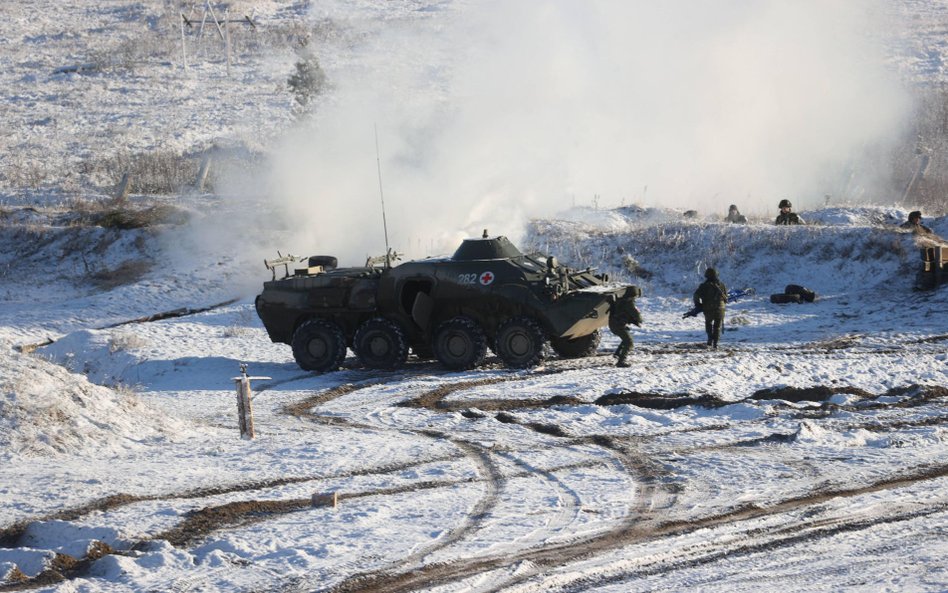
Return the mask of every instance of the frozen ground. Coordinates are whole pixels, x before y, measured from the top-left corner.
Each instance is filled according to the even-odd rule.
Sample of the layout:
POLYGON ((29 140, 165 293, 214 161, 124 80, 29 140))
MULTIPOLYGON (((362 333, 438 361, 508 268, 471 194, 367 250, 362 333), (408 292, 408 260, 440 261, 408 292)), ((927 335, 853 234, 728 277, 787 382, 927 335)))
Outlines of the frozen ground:
MULTIPOLYGON (((912 292, 910 275, 915 265, 914 237, 883 225, 841 224, 790 230, 807 238, 808 250, 785 254, 786 229, 703 222, 638 222, 617 212, 588 213, 537 224, 532 242, 548 241, 563 258, 604 248, 631 253, 658 232, 688 234, 689 241, 656 263, 640 305, 646 317, 629 370, 612 367, 613 336, 606 335, 597 357, 569 361, 552 359, 532 371, 506 371, 493 359, 476 371, 451 374, 420 360, 393 374, 360 370, 350 357, 344 370, 323 375, 300 372, 286 346, 270 344, 252 309, 252 293, 232 293, 235 302, 186 316, 118 325, 105 297, 6 304, 2 317, 8 351, 3 360, 2 566, 9 577, 67 578, 48 590, 357 590, 600 591, 710 589, 756 591, 765 583, 790 590, 940 590, 948 586, 944 531, 948 526, 945 408, 948 380, 945 292, 912 292), (734 286, 755 285, 759 294, 731 305, 721 350, 704 351, 701 322, 682 318, 706 248, 726 237, 736 247, 736 261, 721 272, 734 286), (233 383, 241 363, 268 379, 255 382, 256 441, 239 439, 233 383), (773 306, 766 295, 792 281, 816 287, 821 297, 813 304, 773 306), (891 251, 831 260, 824 271, 807 259, 846 249, 858 251, 879 241, 882 234, 891 251), (772 278, 739 271, 745 248, 772 263, 772 278), (56 339, 29 355, 12 349, 36 336, 56 339), (312 494, 337 493, 338 507, 312 506, 312 494), (28 310, 35 321, 18 325, 28 310)), ((168 274, 162 269, 126 288, 159 295, 141 306, 167 312, 190 300, 196 309, 223 300, 226 284, 200 266, 168 274), (191 280, 183 291, 173 280, 182 275, 191 280)), ((69 296, 72 282, 50 280, 45 289, 69 296)), ((948 218, 932 222, 943 233, 948 218)))
MULTIPOLYGON (((550 359, 530 371, 508 371, 493 357, 477 370, 455 374, 418 359, 390 374, 360 369, 351 354, 342 371, 320 375, 300 371, 287 346, 270 343, 253 309, 253 298, 269 274, 260 262, 290 238, 263 199, 192 193, 159 198, 132 195, 131 208, 174 207, 162 224, 126 230, 95 224, 79 211, 102 198, 77 192, 86 169, 103 188, 117 179, 84 164, 100 155, 161 149, 201 152, 214 143, 260 149, 296 121, 284 84, 296 54, 272 37, 236 37, 230 76, 219 44, 193 45, 188 72, 178 61, 174 3, 6 2, 0 10, 4 118, 0 260, 0 589, 92 593, 120 591, 762 591, 943 591, 948 589, 948 292, 911 290, 919 263, 917 237, 896 229, 909 208, 877 205, 803 210, 809 227, 775 228, 759 217, 746 227, 683 217, 666 208, 578 208, 534 220, 524 229, 490 229, 523 236, 523 247, 551 252, 570 266, 593 266, 644 289, 631 368, 612 367, 616 339, 606 332, 596 357, 573 360, 550 359), (681 319, 706 266, 715 265, 730 288, 753 287, 758 293, 730 305, 721 349, 706 351, 699 319, 681 319), (243 363, 254 376, 256 439, 239 439, 233 379, 243 363), (820 295, 812 304, 773 306, 766 297, 791 283, 807 285, 820 295), (108 48, 110 72, 55 73, 108 48), (154 45, 144 65, 123 41, 139 35, 154 45)), ((432 20, 461 2, 261 2, 232 2, 232 15, 252 10, 275 31, 290 36, 301 14, 313 22, 342 10, 359 27, 326 24, 323 38, 345 49, 394 23, 432 20)), ((894 44, 894 60, 920 79, 942 78, 944 2, 904 0, 890 10, 916 23, 919 34, 894 44)), ((356 52, 338 51, 323 62, 327 70, 357 67, 356 52)), ((941 237, 948 237, 948 216, 925 219, 941 237)))

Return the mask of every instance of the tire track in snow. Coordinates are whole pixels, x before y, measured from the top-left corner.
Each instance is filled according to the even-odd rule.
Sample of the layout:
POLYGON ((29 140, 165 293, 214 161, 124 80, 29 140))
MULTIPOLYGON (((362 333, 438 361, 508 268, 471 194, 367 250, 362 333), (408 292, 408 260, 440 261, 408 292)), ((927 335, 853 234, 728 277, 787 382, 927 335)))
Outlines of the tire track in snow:
MULTIPOLYGON (((769 517, 821 504, 835 498, 847 498, 910 485, 914 483, 948 476, 948 464, 924 469, 916 473, 893 477, 859 488, 817 491, 803 496, 790 498, 764 508, 752 505, 691 521, 683 520, 664 521, 653 513, 649 516, 630 518, 608 533, 580 540, 544 546, 502 556, 486 556, 455 562, 450 565, 428 565, 406 573, 357 575, 330 589, 328 593, 397 593, 422 590, 436 586, 446 585, 521 562, 528 562, 537 566, 537 573, 634 544, 691 534, 697 531, 732 525, 744 521, 769 517)), ((704 558, 706 562, 725 557, 733 549, 743 550, 777 548, 848 530, 853 531, 888 522, 900 521, 948 510, 948 501, 925 509, 859 520, 842 518, 831 527, 819 525, 802 534, 800 521, 770 530, 755 528, 749 543, 742 537, 727 546, 709 547, 696 559, 685 560, 684 568, 704 558)), ((504 584, 504 588, 526 581, 530 575, 504 584)), ((567 591, 581 591, 591 583, 585 582, 581 587, 563 589, 567 591)), ((656 574, 666 569, 666 563, 654 567, 656 574)), ((550 590, 545 586, 526 590, 550 590)))

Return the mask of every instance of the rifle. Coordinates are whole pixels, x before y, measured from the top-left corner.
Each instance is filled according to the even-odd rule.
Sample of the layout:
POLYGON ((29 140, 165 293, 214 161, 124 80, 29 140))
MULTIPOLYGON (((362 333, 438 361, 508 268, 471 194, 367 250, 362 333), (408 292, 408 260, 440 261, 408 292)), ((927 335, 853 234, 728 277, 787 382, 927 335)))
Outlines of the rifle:
MULTIPOLYGON (((743 289, 735 289, 729 290, 726 296, 726 302, 732 302, 746 296, 752 296, 756 294, 755 288, 745 288, 743 289)), ((696 306, 684 314, 683 314, 682 318, 694 317, 703 311, 701 305, 696 305, 696 306)))

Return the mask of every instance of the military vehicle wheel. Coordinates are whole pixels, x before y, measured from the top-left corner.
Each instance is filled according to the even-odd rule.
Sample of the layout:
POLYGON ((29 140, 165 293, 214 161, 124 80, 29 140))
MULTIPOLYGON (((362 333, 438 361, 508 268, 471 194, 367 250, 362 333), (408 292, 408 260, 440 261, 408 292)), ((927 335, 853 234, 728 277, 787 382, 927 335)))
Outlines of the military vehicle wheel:
POLYGON ((474 368, 483 361, 486 353, 486 337, 480 326, 473 320, 467 317, 460 316, 445 321, 436 330, 433 342, 433 348, 436 358, 446 367, 453 370, 465 370, 474 368))
POLYGON ((356 332, 353 339, 353 349, 362 364, 369 368, 390 370, 399 368, 405 364, 408 356, 408 346, 402 328, 395 323, 385 318, 378 317, 370 319, 361 325, 356 332))
POLYGON ((551 339, 551 345, 553 349, 560 357, 569 359, 587 357, 595 354, 599 345, 601 336, 599 330, 590 334, 573 339, 557 338, 551 339))
POLYGON ((326 372, 338 369, 346 355, 346 343, 345 336, 340 328, 333 322, 320 319, 313 319, 305 322, 298 327, 293 335, 291 344, 294 357, 298 365, 304 370, 326 372))
POLYGON ((543 351, 546 339, 543 331, 537 322, 527 317, 514 317, 503 323, 497 332, 496 343, 497 353, 504 362, 506 366, 514 368, 525 368, 536 366, 543 358, 543 351))

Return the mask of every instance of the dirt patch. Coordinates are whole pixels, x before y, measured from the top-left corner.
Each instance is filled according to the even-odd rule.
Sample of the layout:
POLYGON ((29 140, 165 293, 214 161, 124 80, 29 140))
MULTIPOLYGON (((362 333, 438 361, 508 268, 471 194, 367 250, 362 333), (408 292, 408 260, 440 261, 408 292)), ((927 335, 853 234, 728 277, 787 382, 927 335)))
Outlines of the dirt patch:
POLYGON ((310 410, 317 406, 363 388, 370 387, 378 383, 366 383, 360 384, 348 383, 320 392, 313 396, 302 401, 287 405, 283 408, 282 412, 289 415, 298 417, 311 415, 310 410))
POLYGON ((696 406, 710 409, 728 405, 734 402, 724 402, 710 395, 694 396, 683 394, 661 394, 634 392, 621 392, 602 396, 596 400, 594 404, 603 406, 622 405, 633 405, 644 408, 662 410, 670 410, 688 406, 696 406))
POLYGON ((11 570, 12 576, 4 585, 0 586, 0 591, 18 591, 43 587, 85 576, 88 572, 93 562, 106 555, 115 552, 106 543, 97 541, 92 544, 86 557, 81 559, 61 553, 56 553, 49 566, 34 577, 29 578, 18 569, 11 570))
POLYGON ((928 385, 920 385, 914 384, 909 386, 890 389, 882 396, 901 397, 906 399, 896 404, 887 404, 899 407, 913 407, 925 404, 933 400, 948 399, 948 387, 928 385))
POLYGON ((837 394, 851 394, 866 398, 875 398, 874 394, 858 388, 844 386, 840 387, 815 386, 803 388, 783 386, 758 390, 748 398, 756 401, 767 400, 782 400, 795 403, 804 402, 825 402, 837 394))
POLYGON ((528 423, 522 422, 512 415, 505 412, 501 412, 494 417, 502 423, 521 425, 540 433, 558 437, 566 437, 570 436, 564 429, 557 425, 538 423, 528 423))
POLYGON ((311 506, 311 498, 280 501, 240 501, 213 507, 205 507, 189 514, 184 522, 173 528, 157 535, 154 539, 164 539, 176 546, 183 546, 211 532, 226 526, 236 526, 264 520, 270 515, 302 510, 311 506))

